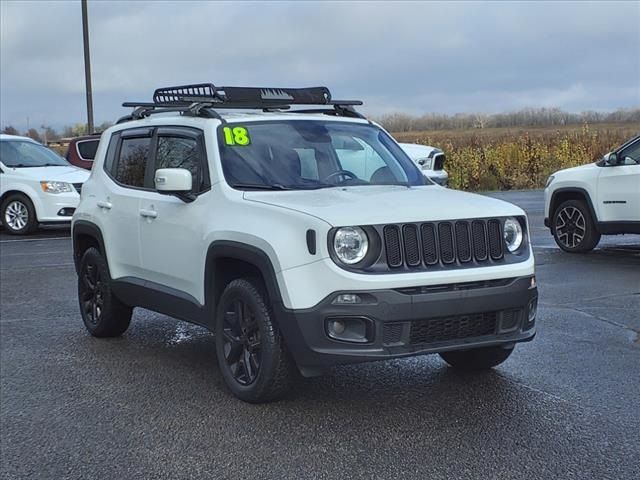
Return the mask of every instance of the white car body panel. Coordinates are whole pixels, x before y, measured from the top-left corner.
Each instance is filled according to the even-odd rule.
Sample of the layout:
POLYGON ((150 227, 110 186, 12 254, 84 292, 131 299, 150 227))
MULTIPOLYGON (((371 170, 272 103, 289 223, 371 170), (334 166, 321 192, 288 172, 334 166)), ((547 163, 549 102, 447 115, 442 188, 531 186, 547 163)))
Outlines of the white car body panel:
POLYGON ((436 157, 444 154, 440 149, 430 146, 406 143, 398 143, 401 147, 418 167, 422 171, 423 175, 435 181, 441 185, 446 185, 448 182, 448 174, 445 169, 439 170, 434 170, 435 161, 436 157))
MULTIPOLYGON (((54 194, 43 192, 40 181, 57 181, 71 183, 84 183, 89 176, 87 171, 71 166, 61 166, 14 168, 6 166, 0 159, 0 167, 3 172, 0 176, 0 196, 4 196, 8 192, 20 192, 28 196, 34 206, 38 222, 67 222, 71 220, 71 216, 61 216, 56 214, 63 208, 77 208, 81 196, 75 191, 54 194)), ((0 135, 0 141, 26 141, 38 143, 28 138, 9 135, 0 135)))

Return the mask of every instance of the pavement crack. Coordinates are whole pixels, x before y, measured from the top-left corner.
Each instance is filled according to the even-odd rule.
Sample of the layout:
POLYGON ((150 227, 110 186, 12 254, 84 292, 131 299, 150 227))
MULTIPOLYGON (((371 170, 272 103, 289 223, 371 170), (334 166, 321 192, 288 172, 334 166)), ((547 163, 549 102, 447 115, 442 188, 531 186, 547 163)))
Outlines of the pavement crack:
MULTIPOLYGON (((575 307, 569 306, 566 304, 555 304, 545 303, 542 305, 561 309, 565 309, 574 311, 585 315, 591 318, 625 330, 627 330, 635 334, 635 339, 631 342, 635 345, 640 346, 640 329, 635 328, 606 318, 601 317, 595 314, 583 310, 575 307)), ((631 295, 635 295, 635 293, 631 295)))

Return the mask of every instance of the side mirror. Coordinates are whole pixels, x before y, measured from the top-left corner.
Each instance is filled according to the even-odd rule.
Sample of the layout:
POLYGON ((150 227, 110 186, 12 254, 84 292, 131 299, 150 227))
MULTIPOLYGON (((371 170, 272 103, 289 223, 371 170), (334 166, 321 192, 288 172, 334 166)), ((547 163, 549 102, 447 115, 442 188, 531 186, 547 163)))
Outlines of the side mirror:
POLYGON ((610 166, 614 166, 618 164, 618 158, 616 153, 610 153, 606 156, 605 157, 605 163, 610 166))
POLYGON ((192 175, 189 170, 181 168, 168 168, 155 170, 154 182, 156 190, 160 193, 173 194, 177 196, 181 199, 187 202, 193 201, 196 197, 191 193, 192 187, 192 175))

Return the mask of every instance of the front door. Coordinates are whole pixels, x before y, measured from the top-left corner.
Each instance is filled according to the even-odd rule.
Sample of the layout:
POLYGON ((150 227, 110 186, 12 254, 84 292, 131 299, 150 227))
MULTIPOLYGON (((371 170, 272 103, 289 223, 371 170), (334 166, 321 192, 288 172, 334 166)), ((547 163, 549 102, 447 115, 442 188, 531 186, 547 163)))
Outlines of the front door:
POLYGON ((203 140, 201 131, 190 128, 167 127, 158 129, 154 142, 155 157, 153 171, 162 168, 184 168, 192 172, 193 191, 197 198, 192 202, 188 203, 174 196, 153 191, 145 192, 141 197, 139 213, 140 217, 140 240, 144 279, 188 294, 203 305, 203 275, 206 250, 203 245, 203 233, 206 216, 212 214, 207 198, 210 194, 210 185, 203 140))

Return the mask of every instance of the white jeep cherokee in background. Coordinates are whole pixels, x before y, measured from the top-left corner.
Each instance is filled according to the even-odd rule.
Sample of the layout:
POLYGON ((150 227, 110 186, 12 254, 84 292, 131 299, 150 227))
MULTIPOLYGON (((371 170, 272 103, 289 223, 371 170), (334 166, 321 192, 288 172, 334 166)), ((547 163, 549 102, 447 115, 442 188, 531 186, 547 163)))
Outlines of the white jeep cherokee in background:
POLYGON ((587 252, 596 247, 602 235, 633 233, 640 234, 640 136, 636 136, 597 162, 559 171, 549 177, 545 191, 545 225, 550 228, 556 242, 566 252, 587 252))
POLYGON ((79 202, 82 185, 89 175, 87 172, 73 166, 53 151, 28 137, 0 134, 0 217, 3 227, 8 233, 18 235, 31 233, 41 224, 68 224, 79 202))
POLYGON ((443 169, 446 158, 443 151, 434 147, 416 144, 404 143, 398 143, 402 148, 418 167, 427 178, 442 186, 447 186, 449 180, 447 171, 443 169))
POLYGON ((270 401, 283 395, 298 373, 313 376, 334 365, 437 353, 452 366, 465 369, 488 369, 508 359, 516 343, 534 338, 537 294, 527 220, 522 209, 500 200, 436 187, 426 179, 388 133, 353 110, 361 101, 333 101, 327 88, 279 89, 224 87, 202 84, 156 90, 151 103, 124 103, 136 109, 102 134, 93 168, 73 220, 72 231, 81 315, 88 332, 97 337, 119 336, 129 327, 133 307, 143 307, 204 326, 215 334, 217 362, 227 387, 238 397, 249 402, 270 401), (312 107, 301 110, 288 109, 301 103, 312 107))

